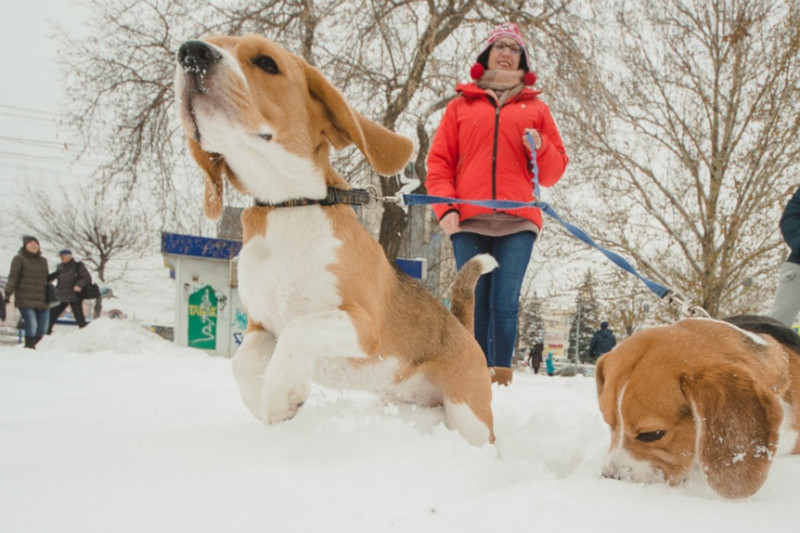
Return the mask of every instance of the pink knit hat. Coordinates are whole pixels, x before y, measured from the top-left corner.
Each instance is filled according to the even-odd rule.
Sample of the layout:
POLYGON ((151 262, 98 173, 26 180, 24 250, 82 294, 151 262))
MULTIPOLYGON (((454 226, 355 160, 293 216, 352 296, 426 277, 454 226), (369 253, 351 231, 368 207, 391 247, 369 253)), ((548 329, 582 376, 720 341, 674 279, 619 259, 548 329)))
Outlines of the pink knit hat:
POLYGON ((531 86, 535 84, 536 80, 536 75, 530 71, 527 49, 518 26, 512 22, 506 22, 495 27, 489 36, 484 47, 478 56, 477 62, 471 67, 470 74, 473 79, 479 79, 483 74, 487 66, 488 57, 489 51, 494 43, 499 39, 504 38, 509 38, 513 40, 520 46, 522 53, 520 60, 520 67, 525 73, 523 83, 527 86, 531 86))
POLYGON ((488 37, 485 49, 490 47, 494 42, 501 38, 510 38, 514 40, 527 56, 527 51, 520 31, 517 25, 511 22, 507 22, 501 24, 494 29, 488 37))

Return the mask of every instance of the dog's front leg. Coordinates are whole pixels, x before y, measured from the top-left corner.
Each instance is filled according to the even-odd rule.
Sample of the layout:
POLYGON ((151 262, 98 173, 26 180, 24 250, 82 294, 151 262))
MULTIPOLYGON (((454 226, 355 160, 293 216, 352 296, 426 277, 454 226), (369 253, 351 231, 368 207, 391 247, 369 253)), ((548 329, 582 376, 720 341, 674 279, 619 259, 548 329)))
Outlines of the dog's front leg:
POLYGON ((291 321, 279 336, 272 360, 266 368, 262 393, 262 412, 260 418, 269 423, 275 423, 292 418, 308 396, 315 363, 321 356, 330 357, 342 357, 363 356, 356 331, 348 314, 338 309, 333 311, 301 316, 291 321))
POLYGON ((254 416, 261 419, 263 410, 261 405, 264 379, 264 373, 276 347, 276 340, 273 334, 262 329, 255 329, 245 333, 243 341, 232 360, 232 370, 243 400, 246 406, 254 416))

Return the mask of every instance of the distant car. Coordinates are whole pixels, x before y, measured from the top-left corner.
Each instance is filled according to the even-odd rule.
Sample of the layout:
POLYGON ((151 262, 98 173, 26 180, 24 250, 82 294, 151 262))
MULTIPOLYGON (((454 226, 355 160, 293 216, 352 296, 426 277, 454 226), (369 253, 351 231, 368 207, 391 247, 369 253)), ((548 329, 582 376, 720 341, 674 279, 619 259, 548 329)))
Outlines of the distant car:
POLYGON ((595 369, 594 365, 590 365, 580 364, 576 365, 573 363, 566 363, 556 368, 555 375, 566 377, 572 377, 579 375, 586 377, 593 377, 595 374, 595 369))

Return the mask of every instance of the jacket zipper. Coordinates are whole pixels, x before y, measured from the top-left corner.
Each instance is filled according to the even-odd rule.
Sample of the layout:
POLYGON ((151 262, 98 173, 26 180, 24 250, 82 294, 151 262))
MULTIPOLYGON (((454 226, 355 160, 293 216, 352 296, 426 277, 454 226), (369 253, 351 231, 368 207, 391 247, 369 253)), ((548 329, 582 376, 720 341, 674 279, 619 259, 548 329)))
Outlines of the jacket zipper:
MULTIPOLYGON (((495 118, 495 123, 493 147, 492 164, 492 200, 496 200, 496 179, 497 157, 498 146, 499 130, 499 123, 500 107, 495 104, 496 109, 495 118)), ((496 214, 497 210, 493 208, 493 213, 496 214)))

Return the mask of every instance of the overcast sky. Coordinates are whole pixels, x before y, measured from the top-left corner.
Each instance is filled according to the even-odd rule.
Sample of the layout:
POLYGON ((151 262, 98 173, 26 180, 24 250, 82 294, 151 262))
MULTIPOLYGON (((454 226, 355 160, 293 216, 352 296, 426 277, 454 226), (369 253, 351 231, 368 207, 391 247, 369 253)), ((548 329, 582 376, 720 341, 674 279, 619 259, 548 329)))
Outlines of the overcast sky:
MULTIPOLYGON (((54 24, 59 24, 73 32, 81 34, 87 11, 75 5, 73 0, 11 0, 4 2, 0 25, 0 68, 3 74, 0 86, 0 224, 3 228, 0 249, 16 250, 21 229, 12 226, 13 207, 24 204, 19 197, 22 186, 27 181, 43 182, 46 186, 64 180, 77 179, 88 170, 71 164, 76 145, 74 137, 58 124, 59 105, 64 99, 57 61, 57 43, 52 37, 54 24), (65 143, 70 144, 72 151, 65 148, 65 143)), ((0 273, 5 273, 7 257, 0 257, 0 273)))
POLYGON ((57 42, 52 38, 54 22, 79 33, 87 12, 69 0, 13 0, 5 3, 0 21, 0 45, 3 51, 0 55, 0 67, 3 73, 3 82, 0 86, 0 181, 4 192, 9 192, 9 187, 21 178, 38 179, 42 176, 63 177, 69 173, 69 159, 62 145, 67 140, 56 122, 59 105, 64 99, 57 61, 57 42))

